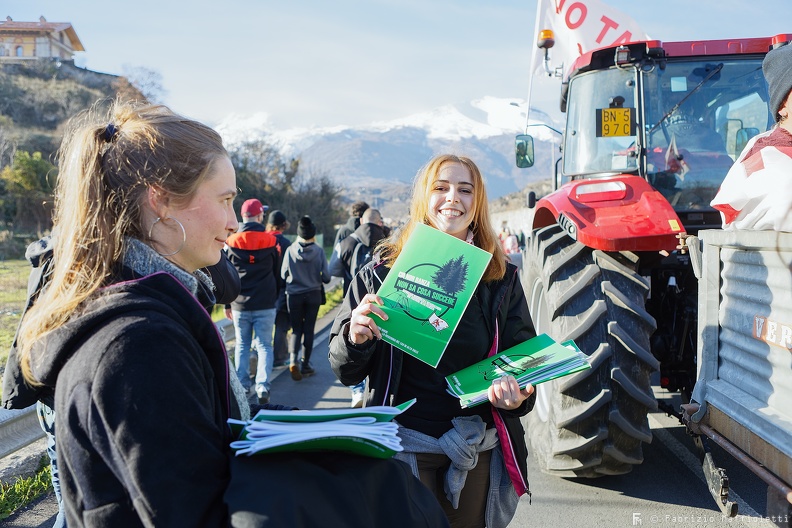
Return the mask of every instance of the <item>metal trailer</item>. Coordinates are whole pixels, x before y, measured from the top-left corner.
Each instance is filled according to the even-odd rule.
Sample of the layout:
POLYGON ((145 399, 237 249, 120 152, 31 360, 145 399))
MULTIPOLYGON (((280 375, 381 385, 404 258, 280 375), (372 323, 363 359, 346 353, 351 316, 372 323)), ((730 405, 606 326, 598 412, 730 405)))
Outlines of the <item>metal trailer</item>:
POLYGON ((787 527, 792 511, 792 234, 770 231, 734 231, 707 230, 699 232, 700 246, 695 236, 687 240, 699 279, 699 319, 697 363, 697 378, 690 405, 684 405, 683 419, 704 451, 704 471, 712 494, 726 515, 736 515, 736 504, 728 500, 728 476, 717 467, 706 447, 706 438, 718 444, 768 484, 768 515, 774 515, 787 527))

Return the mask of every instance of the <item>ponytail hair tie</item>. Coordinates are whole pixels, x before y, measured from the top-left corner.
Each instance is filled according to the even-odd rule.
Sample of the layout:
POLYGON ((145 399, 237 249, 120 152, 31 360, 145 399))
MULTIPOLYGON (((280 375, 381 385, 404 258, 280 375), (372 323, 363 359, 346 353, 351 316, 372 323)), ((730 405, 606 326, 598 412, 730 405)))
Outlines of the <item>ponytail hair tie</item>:
POLYGON ((117 136, 118 130, 113 123, 109 123, 106 127, 103 133, 102 137, 106 143, 110 143, 117 136))

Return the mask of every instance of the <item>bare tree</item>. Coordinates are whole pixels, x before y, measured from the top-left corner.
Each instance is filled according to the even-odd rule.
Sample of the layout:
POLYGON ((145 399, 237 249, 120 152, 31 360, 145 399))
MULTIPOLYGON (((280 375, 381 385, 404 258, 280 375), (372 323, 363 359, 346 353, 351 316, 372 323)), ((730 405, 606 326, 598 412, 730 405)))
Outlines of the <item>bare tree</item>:
POLYGON ((315 168, 303 170, 298 157, 285 161, 278 145, 267 137, 263 137, 229 147, 229 154, 237 174, 237 182, 240 192, 237 200, 240 204, 249 198, 256 198, 272 208, 281 210, 295 227, 301 215, 310 215, 319 232, 330 236, 331 242, 335 224, 344 216, 339 201, 341 189, 332 179, 327 171, 315 168))
POLYGON ((122 66, 122 74, 134 88, 142 94, 149 103, 162 103, 167 93, 163 86, 162 75, 157 71, 152 69, 138 66, 134 67, 126 64, 122 66))

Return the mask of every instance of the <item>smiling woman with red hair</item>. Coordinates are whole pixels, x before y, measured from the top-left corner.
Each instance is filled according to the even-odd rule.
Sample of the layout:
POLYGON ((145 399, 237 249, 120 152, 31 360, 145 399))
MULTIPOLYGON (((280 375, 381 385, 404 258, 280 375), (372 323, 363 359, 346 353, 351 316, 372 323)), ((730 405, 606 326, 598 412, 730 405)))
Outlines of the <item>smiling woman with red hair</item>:
POLYGON ((459 400, 446 392, 445 376, 535 336, 515 265, 509 264, 490 221, 484 180, 476 164, 465 156, 443 155, 434 158, 416 174, 408 222, 402 229, 377 247, 375 257, 355 276, 331 331, 330 364, 341 382, 350 387, 368 378, 364 405, 398 405, 416 397, 417 402, 397 418, 404 451, 396 456, 409 464, 415 474, 435 494, 453 527, 505 527, 515 514, 518 496, 528 492, 526 473, 527 452, 520 418, 531 410, 534 400, 532 385, 521 390, 512 375, 494 381, 488 392, 490 404, 461 409, 459 400), (387 317, 381 309, 382 301, 375 293, 419 222, 471 243, 492 254, 491 260, 436 370, 383 340, 375 319, 387 317))

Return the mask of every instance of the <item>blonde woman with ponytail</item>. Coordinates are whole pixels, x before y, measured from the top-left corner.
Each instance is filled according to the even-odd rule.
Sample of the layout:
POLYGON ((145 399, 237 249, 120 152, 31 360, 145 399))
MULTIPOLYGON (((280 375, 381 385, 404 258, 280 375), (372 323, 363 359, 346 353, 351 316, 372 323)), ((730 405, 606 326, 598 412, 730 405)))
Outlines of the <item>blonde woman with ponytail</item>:
POLYGON ((494 381, 488 392, 490 404, 462 410, 457 399, 446 392, 444 376, 486 358, 490 354, 511 347, 535 335, 515 266, 508 262, 491 223, 483 177, 473 161, 464 156, 442 155, 433 158, 419 171, 414 182, 409 219, 403 228, 378 245, 374 259, 355 276, 331 330, 330 365, 342 383, 350 387, 368 378, 364 405, 397 405, 416 397, 417 402, 397 418, 404 451, 398 455, 434 494, 453 527, 504 527, 512 520, 519 496, 529 491, 526 476, 527 451, 520 419, 534 407, 533 387, 520 388, 511 375, 494 381), (419 222, 476 245, 492 254, 492 258, 436 370, 382 340, 377 321, 387 317, 381 309, 382 301, 375 293, 419 222))
POLYGON ((54 269, 45 289, 22 319, 18 342, 23 374, 30 384, 54 387, 59 470, 68 525, 132 525, 163 526, 228 525, 228 512, 223 497, 229 479, 227 418, 240 416, 240 407, 230 390, 226 351, 204 306, 213 304, 211 278, 200 269, 218 263, 226 237, 238 227, 232 204, 237 191, 234 169, 218 134, 206 126, 173 113, 167 107, 116 103, 104 114, 95 109, 72 120, 60 151, 54 222, 54 269))

